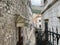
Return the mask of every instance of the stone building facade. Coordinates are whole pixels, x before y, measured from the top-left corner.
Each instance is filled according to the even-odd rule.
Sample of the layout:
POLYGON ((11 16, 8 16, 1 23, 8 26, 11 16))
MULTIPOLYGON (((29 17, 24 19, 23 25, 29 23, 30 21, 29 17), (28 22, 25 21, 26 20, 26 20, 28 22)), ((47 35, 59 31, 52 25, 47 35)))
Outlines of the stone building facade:
MULTIPOLYGON (((42 15, 42 30, 44 33, 46 26, 45 28, 46 24, 48 27, 48 31, 49 31, 53 32, 53 30, 56 34, 58 30, 58 34, 60 34, 60 0, 44 0, 44 4, 45 4, 44 8, 41 13, 42 15), (57 30, 57 31, 56 32, 56 30, 57 30)), ((57 42, 55 41, 57 41, 55 37, 54 41, 54 45, 57 45, 57 42)), ((53 37, 51 35, 51 40, 53 44, 53 37)), ((60 40, 59 38, 58 45, 60 45, 60 40)), ((49 39, 50 41, 50 38, 49 39)))
POLYGON ((31 12, 29 10, 31 9, 28 10, 29 7, 30 9, 30 4, 29 6, 30 2, 29 1, 31 0, 0 0, 0 45, 17 45, 18 40, 20 45, 21 43, 20 39, 21 41, 21 37, 23 37, 23 41, 22 40, 23 45, 26 45, 27 43, 28 42, 23 42, 28 40, 27 39, 28 35, 26 34, 30 34, 26 32, 28 31, 29 32, 28 30, 31 30, 29 28, 31 27, 29 26, 31 23, 29 25, 29 22, 32 18, 32 14, 29 14, 28 11, 31 12), (30 17, 30 18, 29 19, 29 17, 30 17), (20 28, 21 28, 21 29, 20 30, 20 28))
POLYGON ((38 29, 41 29, 41 15, 37 17, 37 20, 36 25, 38 29))
POLYGON ((38 29, 41 29, 41 14, 32 14, 34 15, 33 18, 34 27, 38 29))

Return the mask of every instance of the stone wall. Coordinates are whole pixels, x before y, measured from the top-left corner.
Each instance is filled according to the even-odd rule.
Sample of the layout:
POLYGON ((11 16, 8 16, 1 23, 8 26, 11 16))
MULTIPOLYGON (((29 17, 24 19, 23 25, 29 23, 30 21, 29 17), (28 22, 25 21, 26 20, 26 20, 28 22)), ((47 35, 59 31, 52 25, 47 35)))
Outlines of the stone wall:
POLYGON ((4 1, 1 1, 0 4, 0 45, 16 45, 16 30, 15 21, 15 17, 13 12, 15 12, 13 9, 13 5, 11 5, 6 1, 8 0, 4 1), (12 10, 13 10, 13 11, 12 12, 12 10))
POLYGON ((21 12, 21 7, 20 7, 22 2, 20 1, 22 0, 4 0, 0 1, 0 45, 16 45, 17 41, 16 36, 16 20, 17 16, 16 18, 17 15, 15 14, 19 14, 20 15, 22 11, 21 12))
MULTIPOLYGON (((49 20, 48 23, 48 30, 51 31, 52 31, 52 27, 55 33, 56 31, 56 27, 58 30, 59 35, 60 33, 60 19, 58 18, 58 14, 60 17, 59 13, 60 15, 59 11, 60 13, 60 1, 59 1, 57 2, 50 8, 46 11, 44 13, 42 16, 42 21, 43 19, 42 24, 42 28, 44 32, 45 28, 45 21, 43 20, 48 19, 49 20)), ((56 42, 55 45, 57 44, 56 42)), ((58 42, 60 43, 60 41, 58 42)), ((60 44, 59 44, 59 45, 60 45, 60 44)))
POLYGON ((57 18, 59 14, 60 9, 59 11, 60 5, 59 6, 60 3, 58 2, 50 8, 42 15, 43 19, 43 20, 48 19, 49 19, 49 28, 54 27, 54 28, 59 25, 59 19, 57 18))
MULTIPOLYGON (((32 18, 31 17, 33 16, 30 14, 31 13, 31 11, 29 11, 31 9, 28 7, 29 6, 27 3, 28 2, 28 0, 2 0, 0 1, 0 45, 16 45, 18 39, 16 39, 17 38, 17 35, 16 34, 17 34, 16 29, 17 26, 16 25, 17 23, 16 23, 17 20, 16 19, 18 17, 18 15, 23 17, 25 22, 30 20, 31 21, 32 18), (29 15, 31 15, 30 17, 29 15), (30 12, 30 13, 29 12, 30 12), (28 13, 29 13, 29 14, 28 13), (26 20, 25 20, 26 19, 26 20)), ((24 42, 23 42, 23 45, 26 45, 28 43, 28 39, 27 38, 28 35, 30 34, 30 26, 25 26, 25 25, 22 27, 23 28, 23 33, 24 35, 23 35, 23 38, 24 40, 23 40, 24 42), (29 32, 29 33, 28 33, 29 32), (27 41, 27 42, 26 42, 27 41)), ((30 25, 29 22, 27 22, 28 23, 28 25, 30 25)), ((31 38, 30 38, 31 39, 31 38)))

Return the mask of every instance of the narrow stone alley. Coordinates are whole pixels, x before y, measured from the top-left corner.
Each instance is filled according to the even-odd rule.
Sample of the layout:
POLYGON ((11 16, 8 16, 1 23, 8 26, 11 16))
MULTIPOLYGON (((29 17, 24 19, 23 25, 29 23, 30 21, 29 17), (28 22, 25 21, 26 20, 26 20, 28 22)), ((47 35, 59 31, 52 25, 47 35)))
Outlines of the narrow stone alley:
POLYGON ((60 0, 0 0, 0 45, 60 45, 60 0))

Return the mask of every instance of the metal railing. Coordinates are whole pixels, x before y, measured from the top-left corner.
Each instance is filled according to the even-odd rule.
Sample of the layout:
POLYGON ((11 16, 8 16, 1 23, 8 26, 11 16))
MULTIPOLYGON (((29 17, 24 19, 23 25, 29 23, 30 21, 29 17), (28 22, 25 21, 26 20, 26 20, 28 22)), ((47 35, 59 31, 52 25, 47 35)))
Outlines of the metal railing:
MULTIPOLYGON (((46 42, 50 42, 51 44, 52 45, 58 45, 60 37, 60 34, 58 34, 58 29, 56 27, 56 31, 55 33, 53 28, 52 27, 52 31, 50 31, 46 30, 41 36, 42 39, 43 39, 44 35, 45 36, 45 40, 46 42)), ((42 40, 40 40, 42 41, 44 41, 42 40)))

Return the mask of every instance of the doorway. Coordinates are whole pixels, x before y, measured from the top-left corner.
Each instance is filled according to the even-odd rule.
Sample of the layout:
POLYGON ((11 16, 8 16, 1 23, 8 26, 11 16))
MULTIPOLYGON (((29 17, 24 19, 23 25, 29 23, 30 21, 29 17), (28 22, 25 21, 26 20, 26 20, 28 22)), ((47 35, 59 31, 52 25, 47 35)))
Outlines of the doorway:
POLYGON ((23 45, 23 36, 21 36, 22 32, 21 34, 21 27, 18 27, 18 40, 17 45, 23 45))
POLYGON ((48 19, 45 19, 45 40, 48 41, 48 19))

